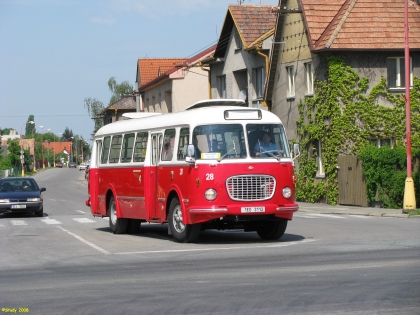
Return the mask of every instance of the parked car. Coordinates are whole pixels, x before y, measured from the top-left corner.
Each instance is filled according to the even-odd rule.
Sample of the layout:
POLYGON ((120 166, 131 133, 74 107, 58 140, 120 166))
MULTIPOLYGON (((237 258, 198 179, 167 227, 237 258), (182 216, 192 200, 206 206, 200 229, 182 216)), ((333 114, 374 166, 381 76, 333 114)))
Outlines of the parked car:
POLYGON ((79 171, 84 170, 86 169, 87 165, 88 164, 82 163, 79 165, 79 171))
POLYGON ((55 164, 57 168, 62 168, 63 167, 63 163, 61 162, 56 162, 55 164))
POLYGON ((77 162, 69 162, 68 166, 69 164, 69 168, 77 168, 76 163, 77 162))
POLYGON ((46 188, 40 188, 34 179, 30 177, 11 177, 0 179, 0 213, 32 213, 39 217, 43 217, 43 199, 42 192, 46 191, 46 188))

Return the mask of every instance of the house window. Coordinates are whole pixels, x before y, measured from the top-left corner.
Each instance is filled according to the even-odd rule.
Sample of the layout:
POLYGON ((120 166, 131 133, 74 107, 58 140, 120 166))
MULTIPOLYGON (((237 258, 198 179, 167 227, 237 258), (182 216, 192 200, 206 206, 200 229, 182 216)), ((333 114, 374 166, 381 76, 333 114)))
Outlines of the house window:
MULTIPOLYGON (((388 87, 392 89, 398 89, 405 88, 405 58, 401 57, 396 57, 392 58, 387 58, 387 73, 388 87)), ((412 79, 412 72, 411 57, 410 59, 410 86, 414 85, 413 84, 412 79)))
POLYGON ((288 67, 286 67, 288 79, 288 84, 287 97, 290 98, 294 98, 295 96, 295 91, 294 72, 294 67, 292 66, 288 67))
POLYGON ((224 75, 222 76, 218 76, 217 78, 217 82, 219 97, 222 98, 227 98, 226 91, 226 76, 224 75))
POLYGON ((255 87, 256 97, 258 98, 262 98, 263 96, 264 91, 265 77, 264 68, 260 67, 262 68, 256 68, 254 72, 255 74, 255 87))
POLYGON ((393 140, 388 138, 383 138, 385 139, 371 139, 370 142, 373 146, 380 148, 381 147, 388 147, 392 148, 393 144, 393 140))
POLYGON ((313 64, 311 63, 305 63, 305 71, 306 77, 305 75, 306 91, 306 95, 313 95, 314 93, 314 89, 313 70, 313 64))
POLYGON ((319 178, 324 178, 325 176, 325 172, 323 167, 323 163, 321 146, 321 142, 320 140, 316 140, 314 144, 315 146, 315 156, 317 167, 316 177, 319 178))

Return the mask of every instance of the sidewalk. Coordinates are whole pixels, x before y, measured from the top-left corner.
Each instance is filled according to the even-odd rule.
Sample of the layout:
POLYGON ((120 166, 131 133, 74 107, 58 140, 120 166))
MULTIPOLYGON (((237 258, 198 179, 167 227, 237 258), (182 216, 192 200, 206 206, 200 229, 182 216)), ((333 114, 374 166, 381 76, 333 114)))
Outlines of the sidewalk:
MULTIPOLYGON (((408 214, 402 213, 402 209, 392 209, 376 208, 368 207, 350 206, 338 205, 334 206, 322 203, 313 203, 297 202, 299 206, 299 211, 301 212, 323 214, 349 215, 375 216, 380 217, 389 217, 408 218, 409 216, 408 214)), ((412 216, 415 217, 420 217, 420 216, 412 216)))

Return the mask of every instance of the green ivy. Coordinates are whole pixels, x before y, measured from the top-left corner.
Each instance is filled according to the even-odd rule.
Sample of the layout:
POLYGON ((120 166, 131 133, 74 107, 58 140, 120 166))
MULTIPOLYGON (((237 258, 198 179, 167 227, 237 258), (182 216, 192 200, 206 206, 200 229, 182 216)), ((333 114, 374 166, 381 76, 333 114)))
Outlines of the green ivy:
MULTIPOLYGON (((379 83, 368 94, 369 80, 365 77, 361 78, 351 67, 346 65, 344 56, 331 56, 326 59, 325 81, 315 80, 315 96, 302 99, 298 105, 299 115, 297 126, 302 152, 313 152, 313 154, 302 154, 299 158, 299 169, 296 196, 299 201, 313 202, 324 201, 333 205, 337 204, 338 198, 338 181, 336 168, 339 155, 360 155, 363 151, 365 159, 373 158, 389 160, 394 159, 394 166, 386 166, 380 173, 389 171, 391 177, 381 177, 381 181, 377 178, 378 174, 369 167, 366 171, 368 190, 368 200, 372 201, 375 196, 383 197, 387 206, 395 206, 401 195, 400 191, 391 187, 390 183, 401 180, 402 175, 395 173, 395 166, 401 170, 405 168, 402 157, 405 152, 404 146, 405 136, 405 111, 406 103, 402 93, 389 93, 386 87, 386 79, 382 77, 379 83), (395 140, 399 151, 392 153, 392 149, 375 152, 375 157, 367 157, 374 152, 368 150, 371 138, 387 138, 395 140), (315 179, 317 169, 315 144, 318 140, 321 144, 322 150, 322 158, 325 171, 325 179, 315 179), (378 105, 378 98, 385 99, 394 106, 386 107, 378 105), (376 154, 385 155, 379 158, 376 154), (398 157, 391 157, 395 153, 398 157)), ((414 78, 414 85, 411 91, 411 139, 413 148, 420 148, 420 82, 419 78, 414 78)), ((367 162, 363 161, 363 169, 367 162)))

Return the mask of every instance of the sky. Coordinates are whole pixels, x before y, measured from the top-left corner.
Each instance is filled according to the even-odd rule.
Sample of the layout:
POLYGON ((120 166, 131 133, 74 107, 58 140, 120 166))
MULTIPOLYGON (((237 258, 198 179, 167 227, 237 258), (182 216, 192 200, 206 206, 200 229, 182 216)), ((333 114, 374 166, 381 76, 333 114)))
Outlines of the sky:
MULTIPOLYGON (((216 43, 220 34, 229 4, 238 4, 238 0, 0 0, 0 128, 15 128, 20 135, 22 129, 25 134, 25 125, 29 115, 34 115, 35 126, 44 126, 44 129, 36 128, 37 133, 49 129, 58 136, 67 127, 72 130, 74 135, 78 135, 89 141, 95 125, 85 108, 84 100, 89 97, 97 99, 107 106, 112 95, 106 82, 113 76, 118 83, 126 81, 135 86, 137 63, 138 58, 183 58, 190 57, 216 43)), ((278 0, 244 0, 244 5, 278 5, 278 0)))

